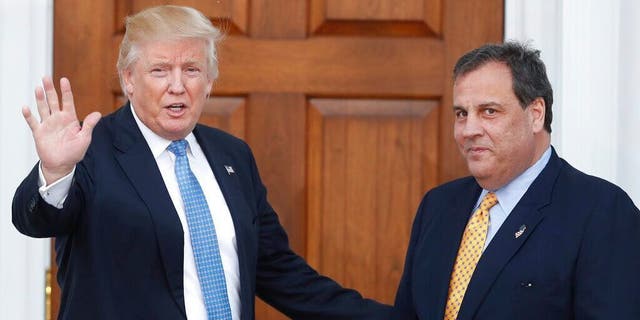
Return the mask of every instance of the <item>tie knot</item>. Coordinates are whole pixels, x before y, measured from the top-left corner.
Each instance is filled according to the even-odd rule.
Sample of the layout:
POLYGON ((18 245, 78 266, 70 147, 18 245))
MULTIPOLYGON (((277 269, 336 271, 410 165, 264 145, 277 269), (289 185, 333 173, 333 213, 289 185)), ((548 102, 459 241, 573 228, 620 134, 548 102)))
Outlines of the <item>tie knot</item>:
POLYGON ((187 144, 188 144, 186 140, 182 139, 183 140, 178 140, 171 142, 167 149, 175 155, 176 155, 176 157, 180 156, 184 156, 186 153, 186 148, 187 144))
POLYGON ((490 192, 486 194, 481 203, 480 206, 483 210, 488 210, 498 203, 498 200, 496 194, 492 192, 490 192))

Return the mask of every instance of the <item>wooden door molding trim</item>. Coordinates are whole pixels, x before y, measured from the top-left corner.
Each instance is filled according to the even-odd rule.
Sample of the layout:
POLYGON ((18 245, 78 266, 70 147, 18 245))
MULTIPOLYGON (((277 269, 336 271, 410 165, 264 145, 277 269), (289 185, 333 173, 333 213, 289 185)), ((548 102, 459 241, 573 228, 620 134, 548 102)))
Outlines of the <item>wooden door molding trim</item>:
POLYGON ((339 116, 351 116, 364 117, 368 116, 387 117, 400 117, 404 116, 413 117, 423 117, 439 104, 436 100, 407 100, 385 99, 350 99, 312 98, 309 103, 318 110, 324 117, 339 116))
POLYGON ((367 15, 363 12, 366 7, 374 5, 370 2, 350 2, 351 9, 341 15, 339 10, 330 10, 330 0, 310 0, 309 33, 316 36, 323 35, 381 37, 430 37, 439 38, 442 34, 442 14, 443 0, 426 0, 414 1, 414 7, 403 8, 399 3, 395 2, 395 14, 389 14, 387 10, 379 9, 372 13, 370 9, 367 15), (414 12, 415 7, 423 9, 414 12))

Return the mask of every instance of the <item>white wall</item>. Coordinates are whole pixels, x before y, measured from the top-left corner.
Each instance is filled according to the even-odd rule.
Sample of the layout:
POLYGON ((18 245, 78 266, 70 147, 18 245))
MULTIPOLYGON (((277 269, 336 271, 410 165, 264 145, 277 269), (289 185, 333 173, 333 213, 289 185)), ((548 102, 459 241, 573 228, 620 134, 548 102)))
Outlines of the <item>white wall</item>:
POLYGON ((635 88, 640 82, 640 32, 640 3, 632 0, 540 0, 536 1, 506 0, 505 39, 531 40, 534 47, 541 49, 554 90, 554 114, 552 142, 561 156, 582 171, 601 177, 619 185, 628 192, 636 204, 640 205, 640 127, 640 108, 637 104, 640 99, 640 92, 635 88))
POLYGON ((49 263, 49 240, 29 238, 18 233, 11 223, 11 202, 15 189, 34 164, 36 160, 31 134, 20 112, 21 105, 30 105, 35 108, 33 90, 41 77, 46 74, 51 74, 52 56, 52 0, 0 0, 0 149, 2 153, 0 160, 0 319, 44 319, 44 275, 49 263))

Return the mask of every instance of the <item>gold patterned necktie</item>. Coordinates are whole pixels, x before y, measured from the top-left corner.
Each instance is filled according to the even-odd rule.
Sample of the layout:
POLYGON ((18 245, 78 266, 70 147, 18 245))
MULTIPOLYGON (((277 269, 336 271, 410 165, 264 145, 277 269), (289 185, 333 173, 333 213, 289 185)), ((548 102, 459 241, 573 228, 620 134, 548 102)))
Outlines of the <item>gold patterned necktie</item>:
POLYGON ((457 316, 467 288, 472 275, 482 253, 486 239, 489 222, 489 209, 498 203, 496 195, 490 191, 483 199, 478 209, 476 210, 466 226, 458 252, 451 277, 449 287, 448 297, 445 312, 444 320, 455 320, 457 316))

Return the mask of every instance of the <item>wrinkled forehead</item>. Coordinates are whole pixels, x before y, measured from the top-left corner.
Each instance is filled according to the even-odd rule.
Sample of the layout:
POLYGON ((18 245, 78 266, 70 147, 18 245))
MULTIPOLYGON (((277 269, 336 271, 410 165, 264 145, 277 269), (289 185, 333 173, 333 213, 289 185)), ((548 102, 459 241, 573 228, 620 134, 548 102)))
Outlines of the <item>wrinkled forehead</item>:
POLYGON ((183 39, 164 39, 148 40, 137 44, 131 48, 136 52, 137 58, 133 65, 139 64, 168 63, 174 64, 177 63, 182 64, 186 63, 195 64, 206 66, 209 59, 207 47, 207 41, 203 39, 191 38, 183 39))
POLYGON ((507 64, 503 62, 490 60, 478 65, 459 74, 453 79, 453 85, 456 86, 460 82, 464 81, 469 78, 474 79, 490 77, 494 77, 508 79, 510 82, 512 79, 512 74, 511 70, 507 64))
POLYGON ((491 101, 515 98, 513 89, 511 72, 506 65, 499 63, 489 63, 476 69, 458 77, 454 83, 453 88, 453 99, 455 105, 475 105, 491 101))

